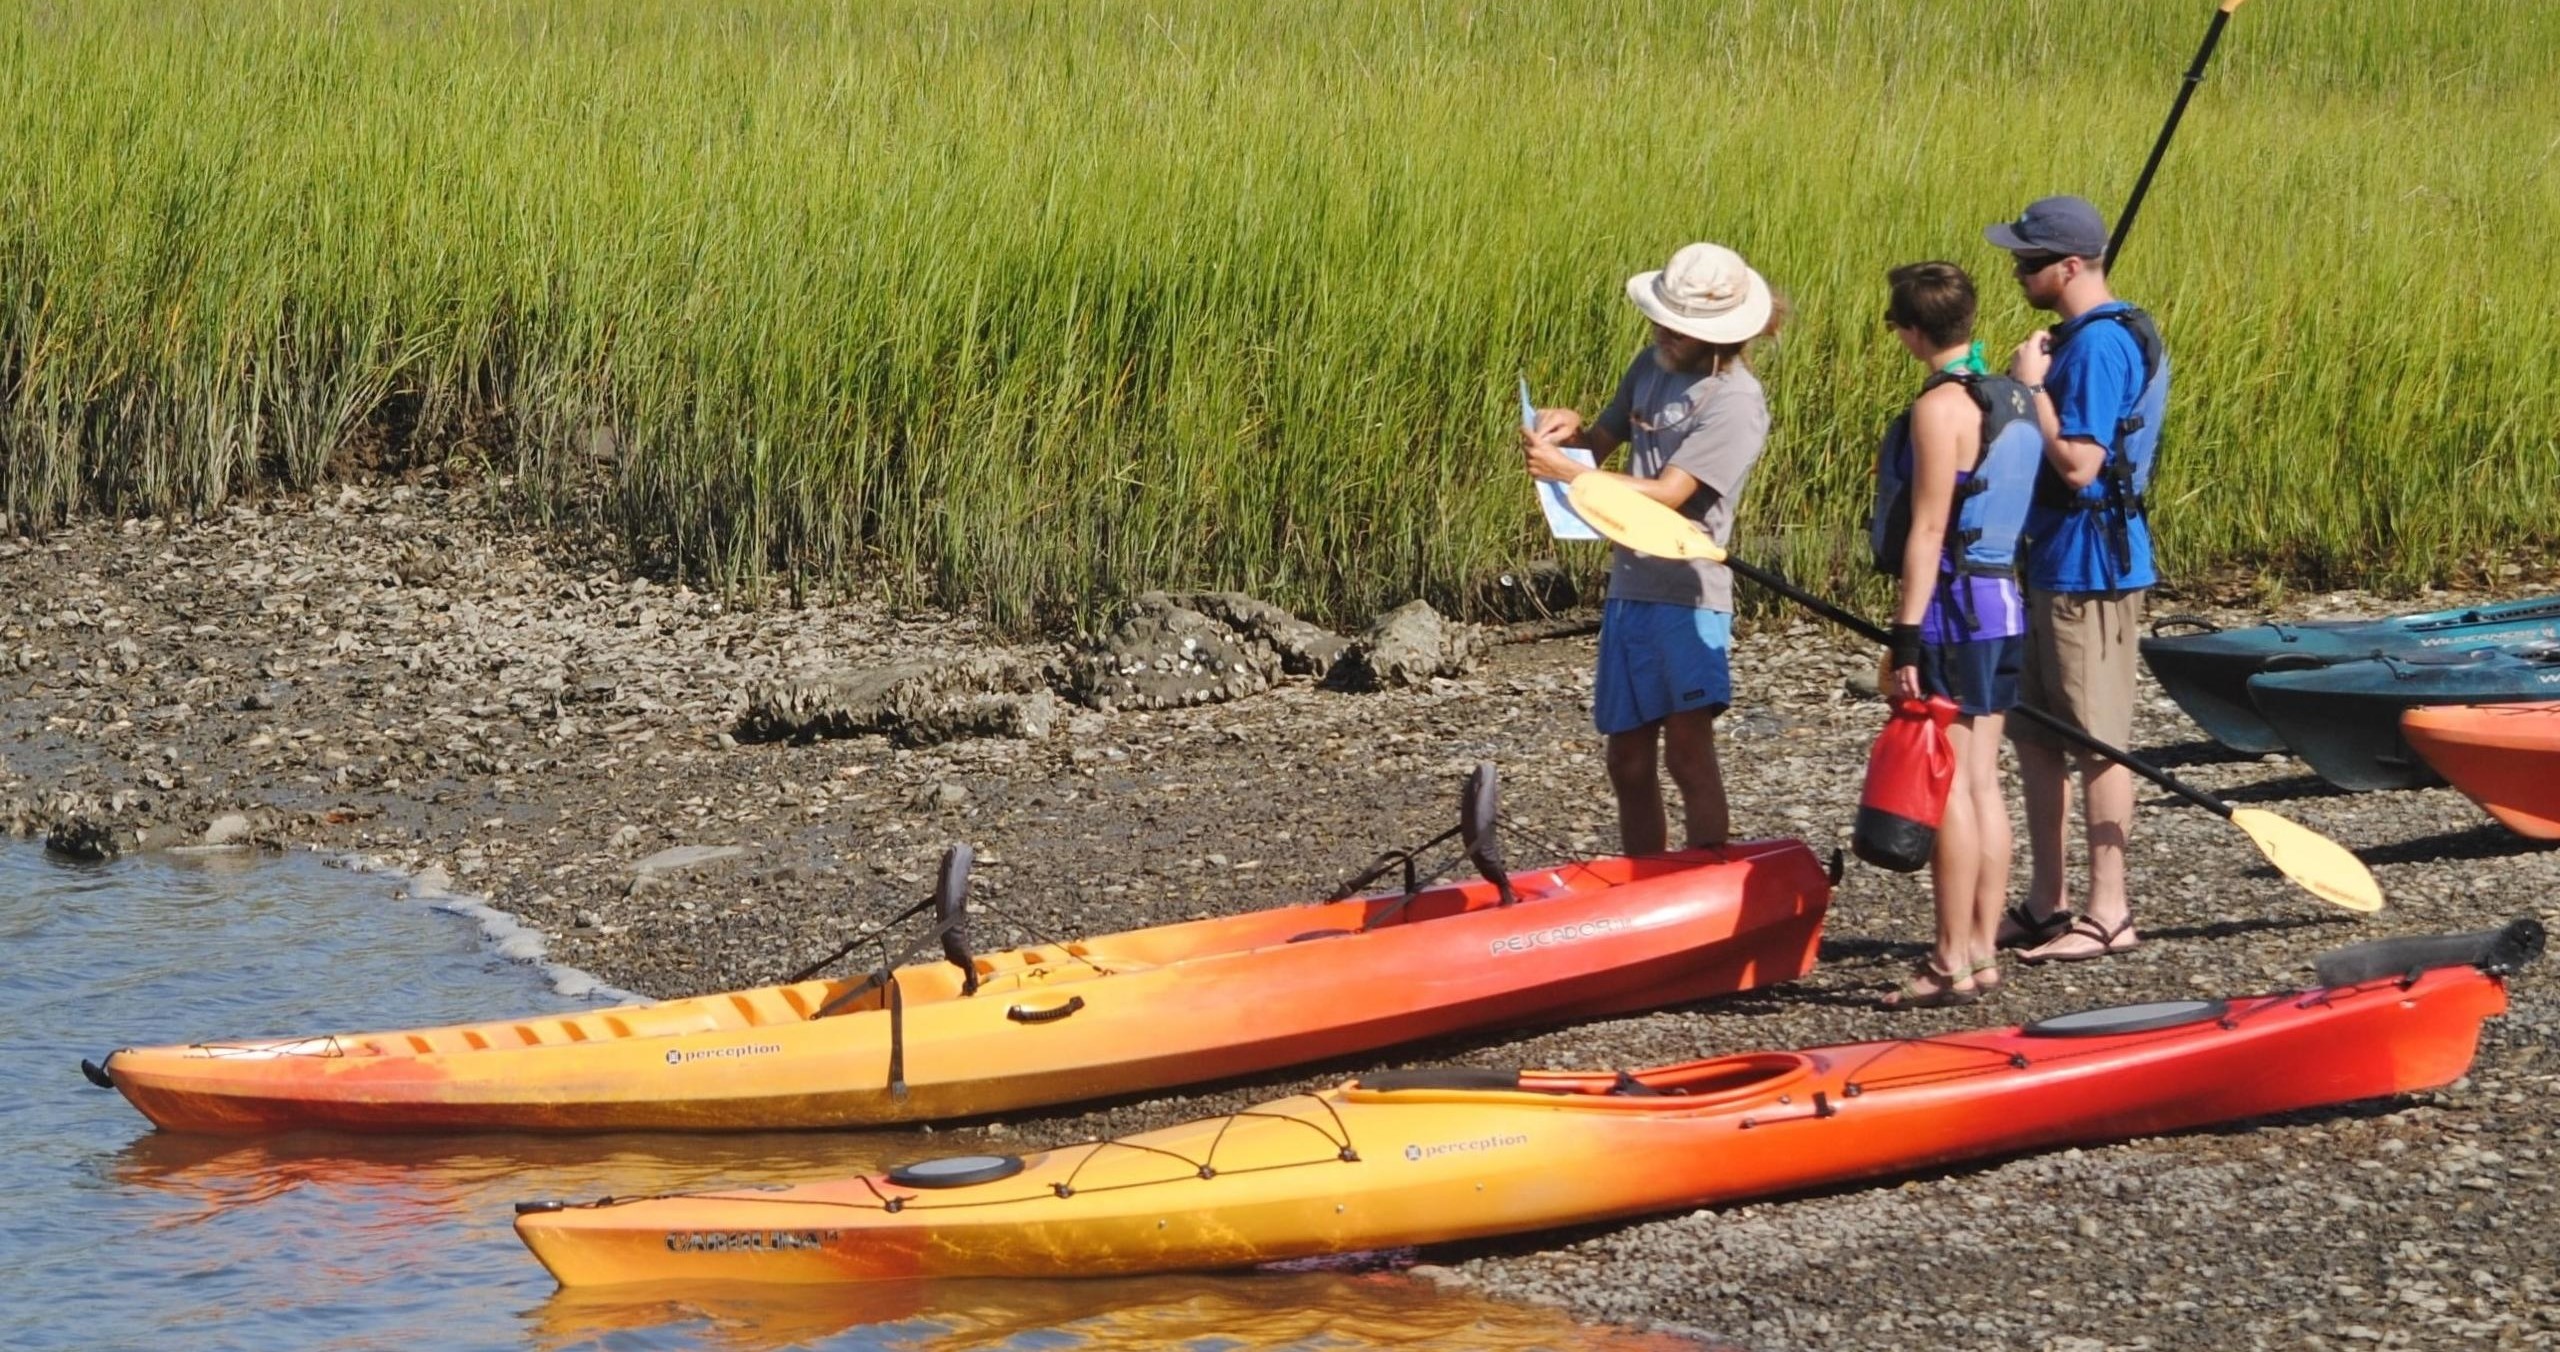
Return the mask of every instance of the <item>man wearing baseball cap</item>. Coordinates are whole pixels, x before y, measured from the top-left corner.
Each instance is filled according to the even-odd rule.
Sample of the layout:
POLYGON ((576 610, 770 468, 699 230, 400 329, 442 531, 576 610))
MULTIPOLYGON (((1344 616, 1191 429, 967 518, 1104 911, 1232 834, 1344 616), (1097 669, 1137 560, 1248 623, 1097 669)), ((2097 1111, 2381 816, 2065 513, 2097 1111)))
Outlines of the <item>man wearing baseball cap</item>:
MULTIPOLYGON (((2151 316, 2113 297, 2104 271, 2109 232, 2097 209, 2079 197, 2057 196, 2031 202, 2016 220, 1987 226, 1984 237, 2012 255, 2014 276, 2029 303, 2061 320, 2018 346, 2008 373, 2033 394, 2045 452, 2026 528, 2025 572, 2030 637, 2021 700, 2072 722, 2098 740, 2122 746, 2131 739, 2137 641, 2144 591, 2157 582, 2146 498, 2166 403, 2169 361, 2151 316)), ((2091 960, 2136 946, 2126 884, 2126 856, 2134 807, 2133 775, 2126 768, 2073 750, 2031 721, 2015 720, 2008 731, 2018 750, 2032 865, 2027 897, 2008 909, 1999 937, 2028 963, 2091 960), (2067 754, 2078 754, 2089 865, 2089 892, 2075 911, 2067 887, 2067 836, 2072 794, 2067 754)))
MULTIPOLYGON (((1596 472, 1558 449, 1568 445, 1589 449, 1599 461, 1622 444, 1629 448, 1625 476, 1652 498, 1681 511, 1721 543, 1730 538, 1736 501, 1765 441, 1770 419, 1763 390, 1744 358, 1748 344, 1778 329, 1783 313, 1765 280, 1728 247, 1696 242, 1680 249, 1662 269, 1637 274, 1626 284, 1630 301, 1651 323, 1652 343, 1630 363, 1610 404, 1588 428, 1572 408, 1539 409, 1521 438, 1526 468, 1536 478, 1564 482, 1596 472)), ((1622 546, 1614 548, 1592 707, 1617 805, 1623 853, 1657 854, 1668 848, 1668 824, 1657 761, 1666 762, 1683 801, 1687 847, 1721 847, 1730 834, 1729 810, 1714 738, 1714 720, 1730 705, 1732 574, 1719 562, 1646 558, 1622 546)))

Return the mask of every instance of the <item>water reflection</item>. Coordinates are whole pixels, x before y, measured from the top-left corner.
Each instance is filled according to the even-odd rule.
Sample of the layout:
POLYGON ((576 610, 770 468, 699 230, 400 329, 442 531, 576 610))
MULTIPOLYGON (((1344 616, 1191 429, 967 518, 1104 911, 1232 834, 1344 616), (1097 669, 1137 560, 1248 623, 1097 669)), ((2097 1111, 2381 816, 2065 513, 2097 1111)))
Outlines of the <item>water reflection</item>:
POLYGON ((970 1352, 983 1349, 1338 1348, 1604 1349, 1609 1352, 1697 1351, 1699 1344, 1671 1337, 1576 1326, 1554 1312, 1480 1300, 1398 1273, 1262 1273, 1059 1282, 956 1282, 756 1291, 655 1287, 618 1294, 612 1288, 560 1292, 533 1317, 534 1339, 541 1346, 761 1348, 788 1345, 891 1347, 970 1352), (636 1339, 619 1336, 637 1329, 656 1336, 636 1339))
POLYGON ((105 1173, 113 1184, 164 1198, 150 1229, 217 1228, 207 1250, 266 1243, 309 1222, 325 1226, 325 1245, 308 1252, 315 1278, 362 1287, 431 1269, 452 1289, 499 1287, 515 1297, 525 1340, 544 1348, 889 1347, 927 1349, 1416 1347, 1649 1349, 1697 1346, 1684 1340, 1578 1326, 1552 1312, 1487 1301, 1357 1259, 1330 1270, 1058 1281, 887 1283, 825 1288, 667 1285, 555 1291, 507 1230, 513 1201, 825 1179, 926 1153, 992 1148, 972 1133, 827 1135, 389 1138, 310 1133, 243 1141, 149 1132, 112 1152, 105 1173))

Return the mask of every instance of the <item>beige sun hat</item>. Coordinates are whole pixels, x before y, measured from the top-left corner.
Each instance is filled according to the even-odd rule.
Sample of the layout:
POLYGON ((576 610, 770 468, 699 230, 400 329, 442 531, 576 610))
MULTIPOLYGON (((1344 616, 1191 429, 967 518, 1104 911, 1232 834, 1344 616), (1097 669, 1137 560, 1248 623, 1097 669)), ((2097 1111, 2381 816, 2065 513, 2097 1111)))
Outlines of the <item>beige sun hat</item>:
POLYGON ((1711 343, 1739 343, 1758 336, 1766 326, 1774 305, 1771 292, 1764 279, 1730 248, 1701 241, 1678 249, 1664 269, 1642 273, 1628 279, 1627 292, 1636 308, 1654 322, 1687 336, 1711 343))

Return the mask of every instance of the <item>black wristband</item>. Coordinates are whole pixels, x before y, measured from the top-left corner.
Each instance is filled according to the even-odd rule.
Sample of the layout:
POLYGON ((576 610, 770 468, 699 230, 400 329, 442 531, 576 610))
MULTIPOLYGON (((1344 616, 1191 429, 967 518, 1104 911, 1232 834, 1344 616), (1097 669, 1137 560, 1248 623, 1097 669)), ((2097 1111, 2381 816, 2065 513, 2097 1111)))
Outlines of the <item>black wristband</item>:
POLYGON ((1896 623, 1890 627, 1887 644, 1892 668, 1916 667, 1920 661, 1922 646, 1921 625, 1896 623))

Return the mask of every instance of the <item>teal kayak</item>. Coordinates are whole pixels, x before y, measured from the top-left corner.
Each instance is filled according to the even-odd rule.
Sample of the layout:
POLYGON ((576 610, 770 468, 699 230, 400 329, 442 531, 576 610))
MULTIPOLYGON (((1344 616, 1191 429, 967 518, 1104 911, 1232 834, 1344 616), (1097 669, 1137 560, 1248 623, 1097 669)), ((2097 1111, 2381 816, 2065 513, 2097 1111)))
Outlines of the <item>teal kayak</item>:
POLYGON ((2250 679, 2263 671, 2320 667, 2348 661, 2560 640, 2560 595, 2386 618, 2261 625, 2222 630, 2192 616, 2162 616, 2138 646, 2143 659, 2164 690, 2210 738, 2236 750, 2261 753, 2284 749, 2285 739, 2261 715, 2249 692, 2250 679))
POLYGON ((2352 791, 2429 786, 2444 782, 2402 737, 2400 715, 2419 706, 2507 703, 2560 698, 2560 643, 2527 647, 2391 656, 2296 670, 2265 671, 2248 679, 2247 691, 2259 712, 2290 749, 2327 782, 2352 791))

